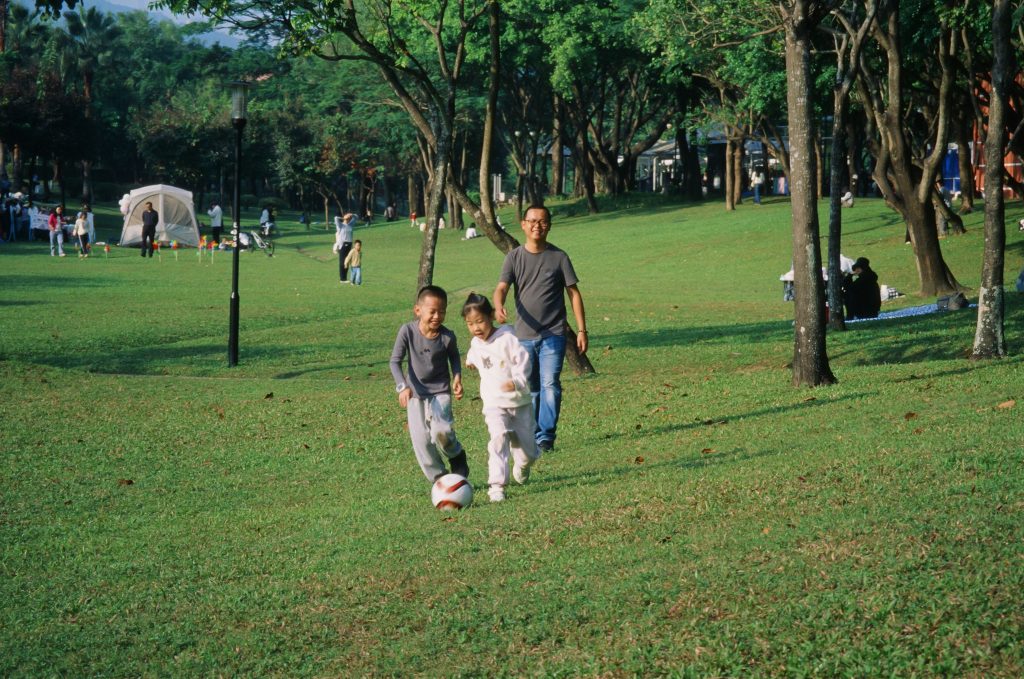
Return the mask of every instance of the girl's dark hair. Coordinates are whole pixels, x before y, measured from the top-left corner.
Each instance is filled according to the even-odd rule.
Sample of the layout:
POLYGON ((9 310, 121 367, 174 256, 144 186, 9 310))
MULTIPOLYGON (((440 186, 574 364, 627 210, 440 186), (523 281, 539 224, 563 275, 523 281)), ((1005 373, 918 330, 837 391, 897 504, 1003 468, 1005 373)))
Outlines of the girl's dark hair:
POLYGON ((494 315, 494 309, 490 301, 487 297, 471 292, 463 306, 462 311, 462 317, 464 318, 472 312, 477 312, 492 319, 494 315))

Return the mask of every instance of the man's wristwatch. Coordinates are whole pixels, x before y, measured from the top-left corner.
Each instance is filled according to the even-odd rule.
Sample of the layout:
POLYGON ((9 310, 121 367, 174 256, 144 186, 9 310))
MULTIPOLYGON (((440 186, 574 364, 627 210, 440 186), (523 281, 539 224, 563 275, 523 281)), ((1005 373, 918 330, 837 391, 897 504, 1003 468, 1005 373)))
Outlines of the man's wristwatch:
POLYGON ((406 389, 407 385, 405 383, 401 383, 396 386, 396 393, 400 393, 406 389))

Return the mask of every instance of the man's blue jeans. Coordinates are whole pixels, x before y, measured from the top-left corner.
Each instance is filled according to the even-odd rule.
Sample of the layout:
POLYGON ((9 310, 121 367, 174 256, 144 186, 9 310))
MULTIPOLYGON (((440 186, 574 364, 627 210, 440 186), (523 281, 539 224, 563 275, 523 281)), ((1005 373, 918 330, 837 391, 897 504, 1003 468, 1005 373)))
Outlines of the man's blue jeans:
POLYGON ((530 386, 537 423, 536 439, 538 443, 547 442, 554 444, 562 397, 560 378, 564 360, 566 345, 565 335, 552 335, 536 340, 519 340, 530 356, 531 362, 530 386))

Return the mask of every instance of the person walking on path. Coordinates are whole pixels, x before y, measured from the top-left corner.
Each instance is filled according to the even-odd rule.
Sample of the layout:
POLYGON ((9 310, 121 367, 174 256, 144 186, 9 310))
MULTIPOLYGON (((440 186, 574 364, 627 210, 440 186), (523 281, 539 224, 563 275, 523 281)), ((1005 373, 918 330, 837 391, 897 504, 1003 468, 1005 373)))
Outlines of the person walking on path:
POLYGON ((577 286, 578 280, 568 255, 547 241, 551 226, 551 213, 545 206, 530 206, 520 224, 527 241, 507 254, 493 297, 496 322, 503 323, 508 319, 504 305, 510 286, 515 289, 516 335, 530 356, 531 362, 530 386, 537 423, 536 441, 541 453, 549 451, 554 447, 562 397, 560 377, 566 349, 566 312, 564 296, 568 294, 577 326, 577 350, 584 355, 589 347, 583 299, 577 286))
POLYGON ((761 190, 765 180, 764 173, 756 168, 751 170, 750 180, 753 191, 753 198, 755 205, 761 205, 761 190))
POLYGON ((154 245, 156 237, 156 230, 159 220, 159 214, 153 207, 152 202, 146 201, 142 215, 142 245, 141 256, 152 258, 154 250, 154 245))
POLYGON ((64 240, 63 207, 58 205, 50 214, 48 218, 48 226, 50 242, 50 255, 55 257, 58 252, 60 257, 66 257, 63 247, 64 240))

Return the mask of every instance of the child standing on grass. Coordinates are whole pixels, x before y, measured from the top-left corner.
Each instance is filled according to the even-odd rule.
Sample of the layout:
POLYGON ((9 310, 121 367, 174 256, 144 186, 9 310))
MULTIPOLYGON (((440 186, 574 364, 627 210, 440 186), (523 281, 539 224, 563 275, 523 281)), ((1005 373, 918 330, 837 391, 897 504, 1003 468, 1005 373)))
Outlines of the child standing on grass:
POLYGON ((351 276, 351 284, 356 285, 361 285, 362 280, 361 273, 361 240, 358 239, 353 242, 351 250, 345 258, 344 266, 349 269, 351 276))
POLYGON ((413 310, 416 320, 400 326, 390 361, 390 368, 395 381, 399 403, 407 412, 408 428, 416 458, 426 478, 432 482, 447 472, 444 461, 448 460, 452 472, 468 478, 469 472, 467 456, 455 433, 451 398, 461 399, 463 394, 460 358, 455 334, 443 325, 447 306, 447 294, 442 288, 428 284, 420 290, 413 310), (407 361, 408 371, 403 374, 403 364, 407 361))
POLYGON ((88 222, 85 212, 79 211, 76 220, 74 227, 74 234, 77 238, 79 243, 79 257, 84 258, 88 257, 90 253, 90 244, 88 222))
POLYGON ((486 297, 471 292, 463 307, 462 315, 472 336, 470 349, 467 354, 466 366, 480 371, 480 388, 484 417, 490 437, 488 445, 488 496, 493 503, 505 500, 505 488, 509 481, 509 458, 513 460, 512 476, 518 484, 525 484, 529 478, 531 467, 540 454, 535 439, 536 426, 529 381, 530 361, 528 353, 516 337, 511 326, 494 327, 494 308, 486 297))

